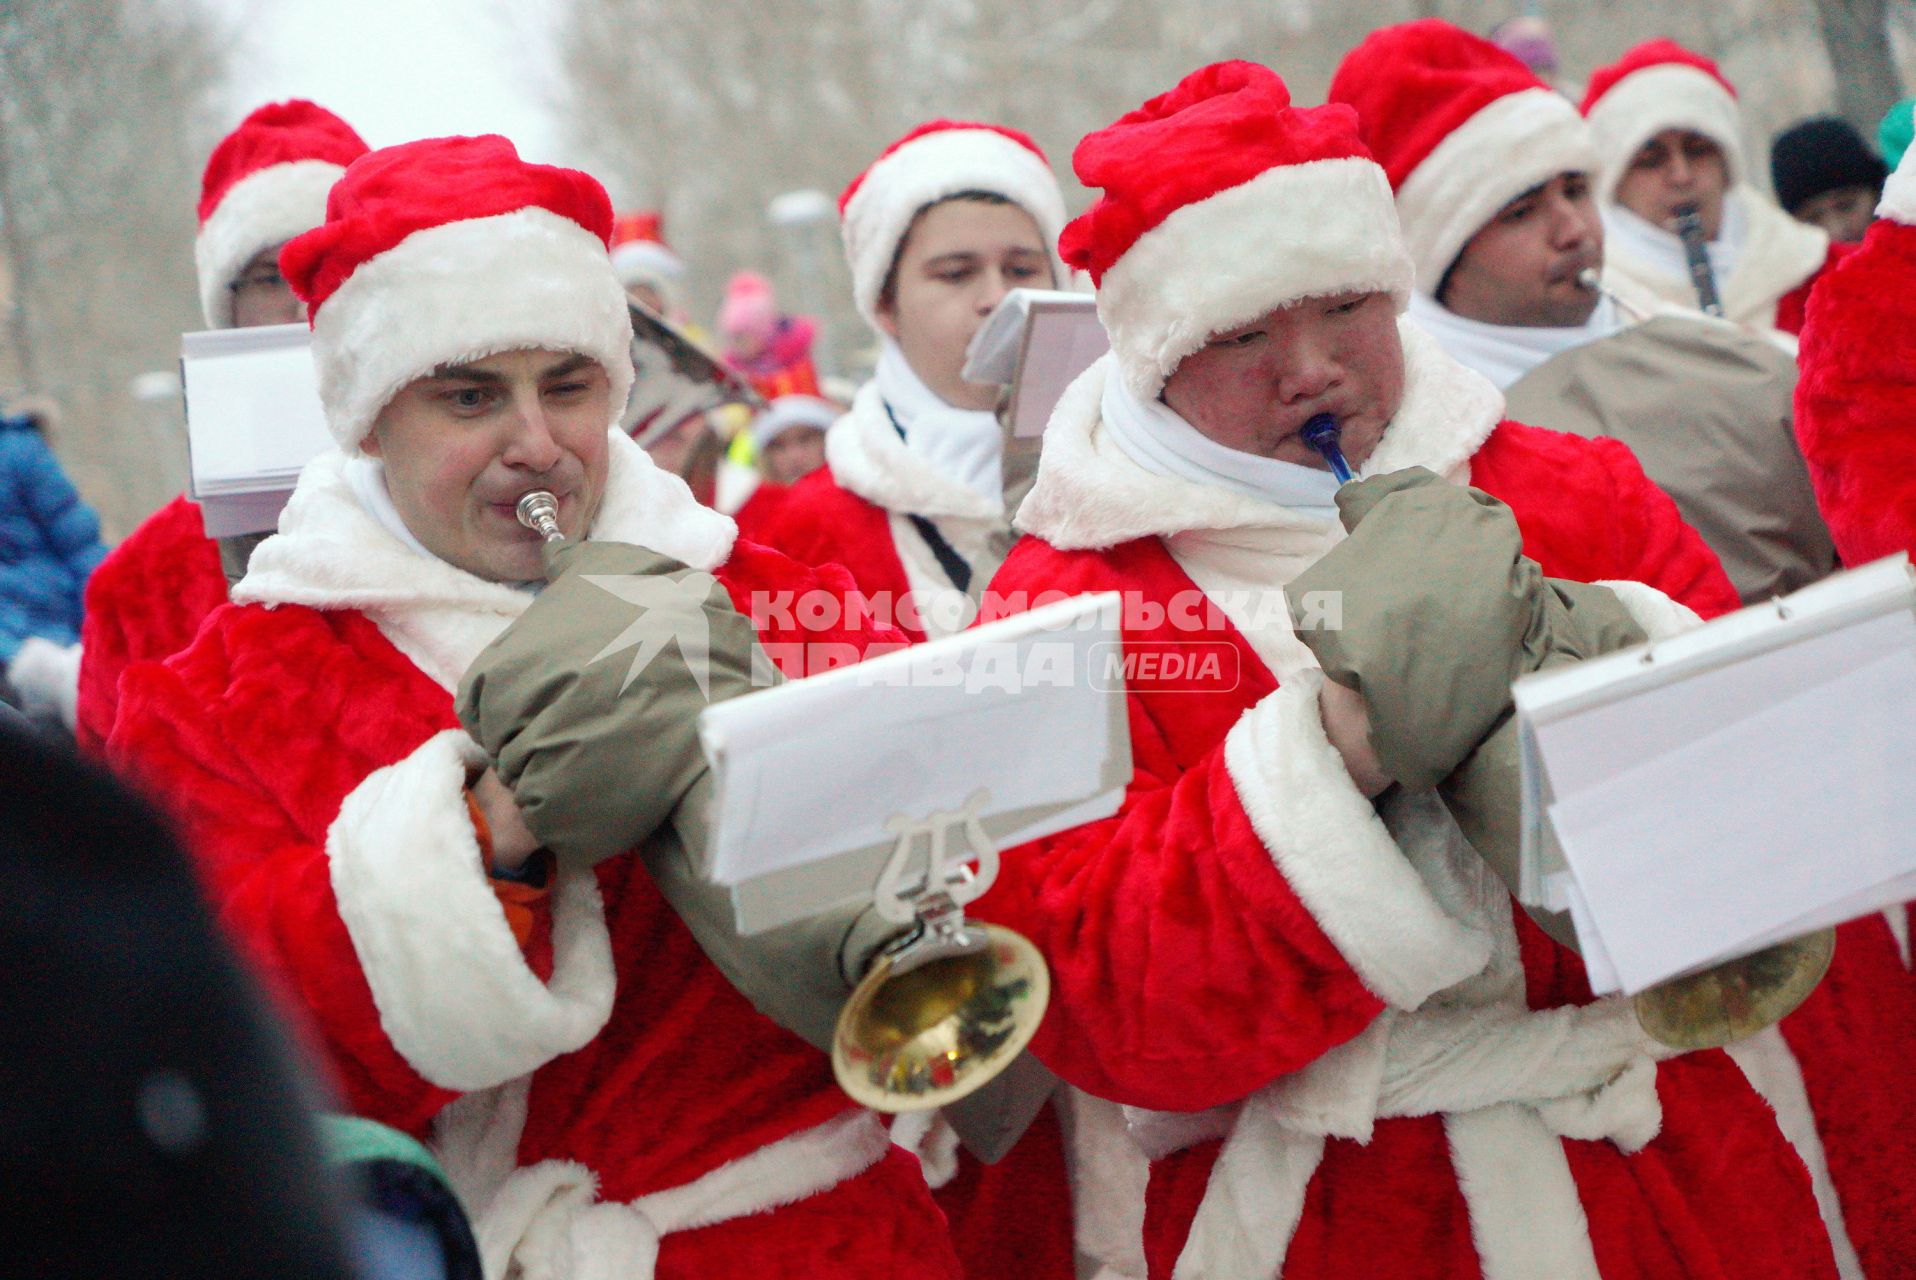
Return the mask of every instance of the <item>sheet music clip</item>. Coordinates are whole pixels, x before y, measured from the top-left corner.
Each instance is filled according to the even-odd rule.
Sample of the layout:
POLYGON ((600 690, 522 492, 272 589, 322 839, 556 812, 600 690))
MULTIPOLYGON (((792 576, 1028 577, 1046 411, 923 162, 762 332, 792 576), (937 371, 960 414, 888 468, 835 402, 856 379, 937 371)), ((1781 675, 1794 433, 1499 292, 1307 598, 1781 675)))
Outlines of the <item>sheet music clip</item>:
MULTIPOLYGON (((919 820, 897 813, 886 820, 886 829, 897 834, 899 839, 874 888, 874 908, 883 919, 895 924, 908 924, 923 916, 925 907, 942 898, 947 909, 956 909, 982 895, 997 878, 1000 853, 983 828, 982 816, 990 800, 989 788, 977 788, 959 809, 936 811, 919 820), (974 870, 968 857, 951 858, 949 835, 959 828, 977 864, 974 870), (908 879, 914 851, 922 837, 925 844, 925 860, 922 875, 908 879)), ((962 911, 957 911, 956 929, 962 927, 962 911)))

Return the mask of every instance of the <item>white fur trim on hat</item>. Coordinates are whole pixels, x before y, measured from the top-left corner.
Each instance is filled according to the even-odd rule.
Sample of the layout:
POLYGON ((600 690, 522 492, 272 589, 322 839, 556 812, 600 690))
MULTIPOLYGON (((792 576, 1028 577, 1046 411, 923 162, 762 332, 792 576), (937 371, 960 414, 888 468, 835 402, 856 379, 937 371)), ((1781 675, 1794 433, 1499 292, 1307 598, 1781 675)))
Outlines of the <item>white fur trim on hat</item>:
POLYGON ((683 277, 685 270, 684 264, 669 248, 655 241, 636 240, 619 244, 612 249, 610 259, 614 273, 622 285, 629 288, 638 285, 660 286, 675 283, 683 277))
POLYGON ((834 402, 818 397, 801 395, 780 396, 750 424, 750 433, 755 446, 761 450, 788 430, 801 427, 813 427, 822 432, 830 429, 843 413, 834 402))
POLYGON ((1470 241, 1510 201, 1564 172, 1594 172, 1598 158, 1587 127, 1573 105, 1551 89, 1536 88, 1502 96, 1482 108, 1444 138, 1404 180, 1397 193, 1397 209, 1416 270, 1416 288, 1433 298, 1443 276, 1470 241))
POLYGON ((1141 401, 1152 401, 1183 358, 1201 348, 1212 333, 1247 323, 1301 298, 1370 290, 1392 293, 1401 313, 1407 301, 1413 270, 1384 171, 1370 159, 1347 157, 1272 168, 1249 181, 1179 209, 1138 239, 1101 278, 1097 307, 1127 388, 1141 401))
POLYGON ((1034 218, 1052 266, 1055 287, 1066 288, 1070 276, 1055 247, 1067 218, 1062 193, 1049 165, 1028 147, 991 129, 961 128, 939 130, 914 139, 873 163, 844 209, 841 228, 858 310, 876 328, 879 296, 899 248, 918 213, 929 205, 962 192, 977 190, 1002 195, 1034 218))
POLYGON ((355 454, 383 406, 405 385, 444 364, 481 359, 504 351, 535 349, 576 352, 596 359, 609 373, 613 415, 624 405, 632 382, 631 327, 625 296, 614 275, 604 243, 570 218, 532 206, 504 214, 458 221, 419 231, 359 266, 319 308, 313 321, 313 349, 328 426, 342 450, 355 454))
POLYGON ((1707 136, 1724 151, 1731 186, 1740 181, 1745 169, 1741 143, 1741 116, 1736 100, 1715 78, 1698 68, 1683 63, 1665 63, 1638 70, 1620 80, 1592 105, 1587 116, 1600 164, 1597 189, 1599 201, 1612 201, 1617 184, 1642 144, 1666 129, 1688 129, 1707 136))
POLYGON ((232 285, 248 262, 262 250, 287 241, 323 223, 328 192, 344 171, 343 166, 320 160, 300 160, 273 165, 257 171, 233 184, 201 226, 195 241, 195 258, 200 298, 206 323, 213 329, 231 328, 234 323, 232 285))

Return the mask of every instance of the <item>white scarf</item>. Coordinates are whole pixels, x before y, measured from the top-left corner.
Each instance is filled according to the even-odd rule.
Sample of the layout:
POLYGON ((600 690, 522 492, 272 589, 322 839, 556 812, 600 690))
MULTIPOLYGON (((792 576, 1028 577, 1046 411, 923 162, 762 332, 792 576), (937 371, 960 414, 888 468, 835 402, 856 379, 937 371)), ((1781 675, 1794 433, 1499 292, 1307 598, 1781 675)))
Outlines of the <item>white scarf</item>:
POLYGON ((989 411, 957 409, 944 401, 922 381, 894 340, 884 337, 874 377, 880 397, 903 432, 907 448, 933 468, 993 502, 1002 502, 1003 431, 995 415, 989 411))
POLYGON ((1313 516, 1335 516, 1335 493, 1340 484, 1331 472, 1233 449, 1206 437, 1162 401, 1141 402, 1127 389, 1122 378, 1106 378, 1102 390, 1101 411, 1103 425, 1127 457, 1152 474, 1223 488, 1313 516))
POLYGON ((1410 315, 1453 359, 1485 376, 1501 390, 1505 390, 1555 355, 1616 334, 1628 325, 1613 297, 1604 293, 1589 318, 1581 326, 1539 327, 1491 324, 1461 316, 1419 292, 1411 294, 1410 315))
MULTIPOLYGON (((1684 283, 1691 280, 1688 259, 1681 237, 1615 203, 1604 204, 1601 211, 1606 237, 1613 250, 1633 258, 1655 273, 1684 283)), ((1728 286, 1741 261, 1749 228, 1749 213, 1741 189, 1733 189, 1726 195, 1718 237, 1707 244, 1706 251, 1720 296, 1727 299, 1728 286)))
POLYGON ((433 553, 421 543, 404 522, 391 498, 382 460, 362 454, 352 456, 344 465, 343 473, 351 492, 364 510, 401 544, 418 555, 432 558, 433 553))

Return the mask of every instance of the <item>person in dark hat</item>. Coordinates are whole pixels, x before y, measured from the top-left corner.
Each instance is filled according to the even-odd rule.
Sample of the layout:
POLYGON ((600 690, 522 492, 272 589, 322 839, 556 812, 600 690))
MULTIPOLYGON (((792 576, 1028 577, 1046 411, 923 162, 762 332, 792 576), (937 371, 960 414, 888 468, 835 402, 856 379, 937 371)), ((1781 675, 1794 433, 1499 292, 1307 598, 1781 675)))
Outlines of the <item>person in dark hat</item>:
POLYGON ((0 943, 8 957, 8 980, 0 986, 0 1205, 0 1249, 9 1273, 58 1280, 150 1274, 193 1280, 253 1276, 292 1280, 365 1280, 350 1264, 343 1185, 327 1172, 288 1040, 232 954, 201 897, 193 871, 150 809, 104 774, 0 715, 0 873, 9 888, 0 901, 0 943))
POLYGON ((1889 168, 1853 126, 1840 118, 1824 116, 1803 120, 1778 134, 1771 147, 1771 173, 1778 202, 1795 219, 1827 230, 1832 240, 1841 243, 1859 243, 1872 220, 1889 168))

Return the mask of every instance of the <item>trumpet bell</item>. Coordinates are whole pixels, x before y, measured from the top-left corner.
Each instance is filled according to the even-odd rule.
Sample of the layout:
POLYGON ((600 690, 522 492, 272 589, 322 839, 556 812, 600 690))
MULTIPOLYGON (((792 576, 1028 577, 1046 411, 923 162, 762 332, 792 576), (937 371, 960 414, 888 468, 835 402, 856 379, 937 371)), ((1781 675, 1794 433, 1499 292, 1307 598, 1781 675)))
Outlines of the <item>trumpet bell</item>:
POLYGON ((1808 998, 1828 970, 1835 948, 1835 930, 1826 929, 1640 992, 1634 999, 1637 1017, 1647 1034, 1661 1043, 1682 1050, 1717 1048, 1756 1034, 1784 1018, 1808 998))
POLYGON ((953 1103, 982 1087, 1018 1057, 1037 1030, 1049 1001, 1050 973, 1037 948, 1023 936, 1001 926, 969 924, 965 949, 913 963, 909 952, 881 956, 853 991, 835 1027, 831 1059, 839 1085, 857 1102, 876 1111, 891 1113, 927 1110, 953 1103))

